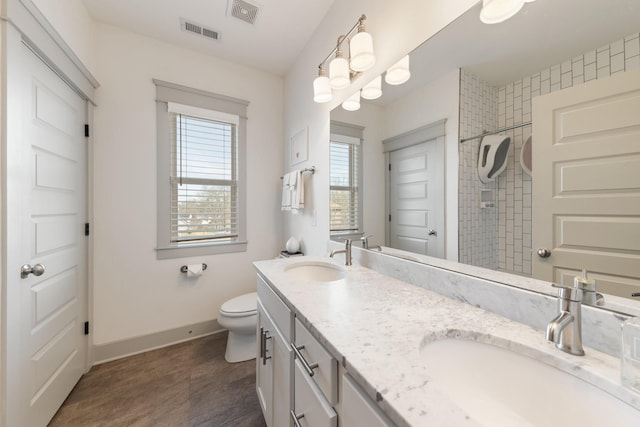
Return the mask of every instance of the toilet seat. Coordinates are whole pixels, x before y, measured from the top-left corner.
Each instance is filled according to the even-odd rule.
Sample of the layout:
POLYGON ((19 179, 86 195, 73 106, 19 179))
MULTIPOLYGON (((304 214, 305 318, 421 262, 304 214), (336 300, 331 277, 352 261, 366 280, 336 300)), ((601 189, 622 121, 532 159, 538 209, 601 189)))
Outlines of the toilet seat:
POLYGON ((257 293, 253 292, 233 298, 227 301, 221 306, 220 311, 221 314, 228 317, 246 317, 257 313, 257 293))

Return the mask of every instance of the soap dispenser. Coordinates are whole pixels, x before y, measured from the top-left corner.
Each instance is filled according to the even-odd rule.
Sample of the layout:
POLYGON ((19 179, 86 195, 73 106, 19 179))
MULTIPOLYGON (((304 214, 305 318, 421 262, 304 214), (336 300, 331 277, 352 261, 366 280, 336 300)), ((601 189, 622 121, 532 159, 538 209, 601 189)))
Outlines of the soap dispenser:
POLYGON ((588 274, 587 270, 583 267, 581 276, 574 277, 573 287, 583 290, 582 296, 582 303, 588 305, 594 306, 595 305, 602 305, 604 302, 604 296, 601 294, 596 292, 596 287, 595 280, 588 278, 588 274))

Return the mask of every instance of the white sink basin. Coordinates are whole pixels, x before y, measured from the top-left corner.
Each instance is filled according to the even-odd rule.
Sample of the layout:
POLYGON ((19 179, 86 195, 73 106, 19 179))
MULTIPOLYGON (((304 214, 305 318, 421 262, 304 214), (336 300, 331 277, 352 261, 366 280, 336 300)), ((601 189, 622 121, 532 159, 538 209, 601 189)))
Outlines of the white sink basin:
POLYGON ((302 261, 297 263, 286 266, 284 269, 288 276, 296 280, 307 281, 328 282, 343 279, 347 274, 346 268, 342 266, 329 262, 317 261, 302 261))
POLYGON ((524 355, 495 346, 479 342, 451 339, 443 339, 425 345, 421 350, 421 356, 435 385, 450 399, 481 425, 494 426, 623 426, 640 425, 640 412, 609 394, 582 380, 556 368, 524 355))

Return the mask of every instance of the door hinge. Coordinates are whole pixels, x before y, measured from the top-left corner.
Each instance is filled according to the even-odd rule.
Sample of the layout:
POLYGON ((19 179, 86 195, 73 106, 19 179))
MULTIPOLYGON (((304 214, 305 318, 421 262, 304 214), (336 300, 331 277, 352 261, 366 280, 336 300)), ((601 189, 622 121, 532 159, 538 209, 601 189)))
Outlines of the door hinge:
POLYGON ((391 216, 389 213, 388 220, 390 223, 391 221, 391 216))
POLYGON ((388 170, 391 171, 391 165, 389 162, 388 166, 388 170))
POLYGON ((84 131, 85 137, 89 137, 90 135, 89 128, 89 124, 85 124, 84 127, 84 131))
POLYGON ((85 223, 84 228, 84 234, 85 236, 89 236, 90 234, 90 223, 85 223))
POLYGON ((84 333, 85 335, 89 335, 89 323, 87 320, 84 324, 84 333))

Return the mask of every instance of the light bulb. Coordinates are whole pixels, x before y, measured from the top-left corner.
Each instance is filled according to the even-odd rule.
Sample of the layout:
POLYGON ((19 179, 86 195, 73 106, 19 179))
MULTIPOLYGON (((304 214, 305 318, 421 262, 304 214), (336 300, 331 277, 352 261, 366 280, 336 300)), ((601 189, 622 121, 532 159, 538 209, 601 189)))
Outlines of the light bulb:
POLYGON ((525 0, 483 0, 483 6, 480 15, 481 21, 487 24, 493 24, 502 22, 512 17, 523 7, 525 0))

